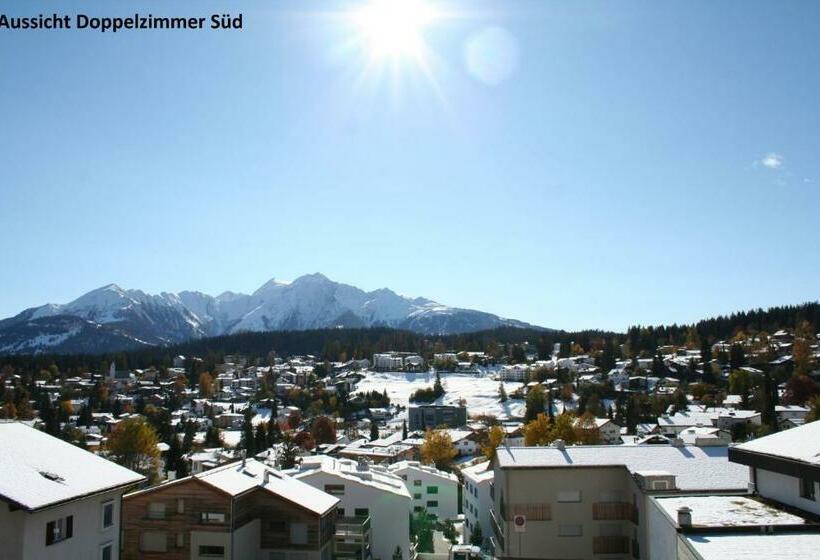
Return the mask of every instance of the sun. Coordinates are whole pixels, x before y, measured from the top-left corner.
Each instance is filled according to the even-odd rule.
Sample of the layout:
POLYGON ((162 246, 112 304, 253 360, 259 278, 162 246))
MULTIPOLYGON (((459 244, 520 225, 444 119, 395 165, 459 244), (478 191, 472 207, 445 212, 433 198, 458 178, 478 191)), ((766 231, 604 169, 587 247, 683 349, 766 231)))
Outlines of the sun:
POLYGON ((437 13, 430 5, 422 0, 371 0, 353 12, 353 18, 371 55, 377 58, 421 57, 426 47, 423 34, 425 28, 436 19, 437 13))

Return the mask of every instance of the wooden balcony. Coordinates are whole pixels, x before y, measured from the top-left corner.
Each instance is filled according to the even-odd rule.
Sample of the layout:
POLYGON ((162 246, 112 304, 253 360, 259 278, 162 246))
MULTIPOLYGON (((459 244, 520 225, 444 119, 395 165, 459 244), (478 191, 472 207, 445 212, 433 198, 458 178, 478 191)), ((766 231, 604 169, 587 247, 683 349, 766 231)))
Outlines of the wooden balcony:
POLYGON ((522 515, 526 517, 527 521, 548 521, 552 519, 551 514, 551 506, 547 503, 530 503, 526 504, 511 504, 507 513, 513 515, 505 521, 512 521, 515 515, 522 515))
POLYGON ((633 504, 626 502, 597 502, 593 504, 593 519, 604 521, 616 521, 620 520, 625 521, 630 521, 637 524, 637 511, 633 504))
POLYGON ((625 536, 599 536, 593 538, 593 554, 628 554, 630 550, 629 538, 625 536))

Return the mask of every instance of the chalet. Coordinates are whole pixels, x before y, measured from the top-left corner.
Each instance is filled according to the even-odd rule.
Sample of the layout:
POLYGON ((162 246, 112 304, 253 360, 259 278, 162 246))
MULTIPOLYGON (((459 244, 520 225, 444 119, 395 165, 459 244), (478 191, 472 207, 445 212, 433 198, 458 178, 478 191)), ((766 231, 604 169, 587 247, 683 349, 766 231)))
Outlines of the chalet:
POLYGON ((333 546, 334 524, 338 499, 273 469, 258 461, 249 459, 215 468, 205 472, 127 495, 123 499, 122 527, 123 531, 122 559, 126 560, 226 558, 255 558, 298 557, 307 560, 321 560, 330 557, 333 546))

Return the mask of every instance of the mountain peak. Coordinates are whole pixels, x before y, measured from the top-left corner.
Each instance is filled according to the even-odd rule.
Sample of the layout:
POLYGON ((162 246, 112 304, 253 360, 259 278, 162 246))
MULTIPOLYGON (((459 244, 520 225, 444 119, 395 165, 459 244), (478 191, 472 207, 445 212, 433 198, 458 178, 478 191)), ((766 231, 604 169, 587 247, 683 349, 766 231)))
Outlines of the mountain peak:
POLYGON ((0 322, 0 353, 60 351, 107 352, 145 345, 164 345, 206 336, 215 336, 247 331, 269 331, 331 328, 341 324, 358 327, 383 326, 431 334, 469 332, 507 326, 525 327, 529 325, 480 311, 449 307, 424 298, 405 297, 386 287, 366 292, 355 286, 336 282, 319 272, 300 276, 290 283, 271 278, 251 295, 227 291, 216 297, 197 292, 164 293, 151 295, 135 289, 124 290, 116 284, 108 284, 85 294, 68 304, 43 306, 27 310, 12 318, 0 322), (78 327, 78 320, 84 320, 89 326, 78 327))

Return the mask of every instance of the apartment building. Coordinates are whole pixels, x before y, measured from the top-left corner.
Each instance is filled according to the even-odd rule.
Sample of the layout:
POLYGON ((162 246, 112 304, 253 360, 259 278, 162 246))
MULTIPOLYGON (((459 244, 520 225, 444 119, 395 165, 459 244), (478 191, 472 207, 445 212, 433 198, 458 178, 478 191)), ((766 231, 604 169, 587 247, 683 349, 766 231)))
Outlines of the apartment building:
POLYGON ((739 558, 770 558, 785 557, 798 560, 814 560, 820 550, 820 518, 817 514, 818 493, 820 476, 820 421, 788 431, 774 434, 730 448, 728 454, 729 460, 748 467, 749 493, 744 495, 704 494, 653 496, 648 503, 648 528, 652 560, 723 560, 739 558))
POLYGON ((815 421, 789 430, 783 431, 737 445, 729 449, 729 460, 748 467, 751 487, 759 496, 820 516, 820 421, 815 421))
POLYGON ((490 520, 494 553, 500 559, 544 559, 651 558, 647 537, 646 518, 647 498, 658 492, 672 493, 702 491, 746 491, 747 474, 742 466, 728 461, 727 447, 704 447, 676 445, 648 446, 566 446, 558 442, 552 447, 500 447, 494 462, 494 480, 491 488, 492 504, 490 520))
POLYGON ((425 510, 430 514, 436 516, 439 520, 454 519, 458 516, 458 488, 460 484, 458 479, 454 474, 443 471, 429 465, 423 465, 417 461, 402 461, 388 466, 388 471, 402 479, 407 490, 412 495, 414 512, 425 510))
POLYGON ((402 559, 408 560, 416 555, 410 541, 409 520, 412 509, 411 496, 400 477, 391 473, 383 466, 319 455, 321 456, 304 457, 298 468, 288 471, 297 480, 310 485, 331 495, 339 500, 338 508, 339 522, 345 522, 350 537, 345 554, 362 558, 361 544, 368 541, 373 560, 392 560, 398 547, 402 559))
POLYGON ((482 545, 489 540, 492 535, 492 526, 490 520, 490 510, 492 505, 491 488, 494 478, 494 473, 491 462, 485 462, 462 469, 463 480, 462 509, 464 516, 464 532, 465 542, 470 542, 474 532, 479 526, 483 539, 482 545))
POLYGON ((4 502, 0 508, 0 560, 63 560, 67 559, 114 560, 119 558, 121 497, 130 488, 144 481, 144 477, 139 474, 22 423, 0 421, 0 502, 4 502))
POLYGON ((258 461, 249 459, 214 468, 205 472, 127 495, 123 499, 122 517, 123 539, 122 558, 126 560, 184 560, 267 558, 274 560, 328 560, 332 557, 336 510, 338 499, 273 469, 258 461))
POLYGON ((445 426, 451 428, 458 428, 466 426, 467 420, 467 414, 466 407, 454 405, 438 405, 430 404, 426 405, 410 406, 408 410, 408 426, 410 430, 423 430, 436 428, 441 426, 445 426))

